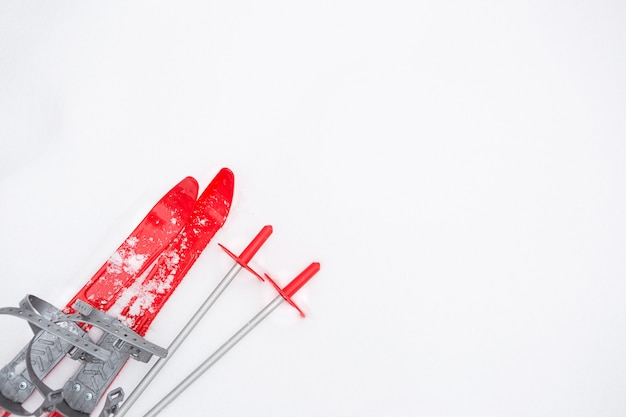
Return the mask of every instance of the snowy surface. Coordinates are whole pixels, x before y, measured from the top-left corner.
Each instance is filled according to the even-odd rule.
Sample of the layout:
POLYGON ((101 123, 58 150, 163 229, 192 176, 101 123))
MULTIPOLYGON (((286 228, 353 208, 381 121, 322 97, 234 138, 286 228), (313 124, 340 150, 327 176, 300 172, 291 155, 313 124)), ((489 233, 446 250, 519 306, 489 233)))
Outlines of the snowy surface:
MULTIPOLYGON (((188 1, 116 2, 3 0, 0 4, 0 262, 2 266, 1 306, 14 306, 29 292, 60 306, 99 268, 158 199, 184 176, 193 175, 204 188, 221 167, 232 168, 237 182, 230 218, 163 310, 147 337, 166 347, 232 264, 216 242, 240 252, 264 224, 272 224, 275 232, 251 264, 284 284, 312 261, 319 261, 323 269, 295 298, 308 315, 304 320, 284 304, 177 400, 162 416, 374 416, 622 416, 626 414, 626 116, 626 9, 622 1, 453 2, 423 1, 242 2, 188 1)), ((129 415, 140 416, 274 296, 273 288, 242 272, 129 415)), ((3 316, 0 357, 4 363, 29 339, 28 325, 3 316)), ((130 390, 148 368, 133 362, 116 382, 130 390)))

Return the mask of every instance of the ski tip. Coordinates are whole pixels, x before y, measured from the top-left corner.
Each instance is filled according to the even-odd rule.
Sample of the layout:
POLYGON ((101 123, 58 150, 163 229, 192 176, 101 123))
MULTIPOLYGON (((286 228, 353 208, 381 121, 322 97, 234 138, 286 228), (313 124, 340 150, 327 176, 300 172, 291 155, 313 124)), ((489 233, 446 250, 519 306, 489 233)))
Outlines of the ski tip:
POLYGON ((227 199, 230 203, 232 200, 234 189, 234 183, 235 181, 233 172, 228 168, 222 168, 218 173, 216 177, 221 179, 223 187, 221 188, 226 200, 227 199))
POLYGON ((226 167, 222 167, 224 168, 221 168, 218 174, 219 175, 229 176, 233 179, 234 179, 234 175, 232 171, 228 168, 226 167))
POLYGON ((215 179, 220 179, 224 184, 228 184, 229 185, 234 186, 234 175, 232 171, 228 168, 224 167, 223 169, 222 167, 216 176, 215 179))
POLYGON ((187 176, 180 181, 181 185, 183 183, 193 184, 198 187, 198 183, 196 179, 192 176, 187 176))
POLYGON ((234 189, 234 174, 230 169, 226 168, 222 168, 213 179, 206 189, 203 194, 209 193, 213 195, 220 195, 229 205, 232 200, 233 193, 234 189))
POLYGON ((182 189, 185 194, 191 197, 195 200, 197 198, 199 190, 199 185, 197 181, 194 177, 187 176, 177 184, 176 188, 182 189))

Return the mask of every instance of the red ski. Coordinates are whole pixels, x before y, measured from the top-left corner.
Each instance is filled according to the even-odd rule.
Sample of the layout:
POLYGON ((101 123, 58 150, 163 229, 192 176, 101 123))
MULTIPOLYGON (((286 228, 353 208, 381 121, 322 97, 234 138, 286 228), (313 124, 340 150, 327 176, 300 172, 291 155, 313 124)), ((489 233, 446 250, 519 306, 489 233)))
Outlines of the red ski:
POLYGON ((137 227, 99 270, 73 298, 66 306, 65 311, 70 312, 75 301, 79 299, 101 310, 106 311, 112 306, 126 288, 151 265, 171 241, 178 235, 189 220, 195 205, 198 192, 198 183, 193 177, 186 177, 160 200, 137 227))
MULTIPOLYGON (((96 345, 85 342, 82 350, 75 354, 76 344, 69 344, 64 340, 74 336, 56 329, 38 332, 32 342, 8 365, 0 371, 1 406, 12 413, 20 415, 40 414, 55 408, 67 416, 86 416, 94 410, 99 400, 129 357, 147 361, 152 354, 163 355, 163 350, 142 339, 151 323, 203 250, 226 220, 232 199, 234 182, 232 171, 223 168, 196 202, 197 183, 191 176, 185 179, 164 196, 114 254, 76 295, 61 313, 35 297, 27 297, 23 303, 40 315, 39 321, 61 322, 77 310, 81 315, 72 319, 83 327, 69 331, 77 334, 92 325, 107 329, 96 345), (83 359, 79 369, 62 390, 52 391, 41 381, 68 352, 75 357, 83 359), (36 412, 27 412, 20 404, 34 391, 34 386, 47 398, 36 412), (114 313, 113 317, 105 315, 104 311, 114 313), (97 352, 102 355, 93 359, 97 352), (127 326, 120 330, 123 323, 127 326)), ((11 416, 6 411, 1 417, 11 416)), ((52 415, 61 416, 56 411, 52 415)))

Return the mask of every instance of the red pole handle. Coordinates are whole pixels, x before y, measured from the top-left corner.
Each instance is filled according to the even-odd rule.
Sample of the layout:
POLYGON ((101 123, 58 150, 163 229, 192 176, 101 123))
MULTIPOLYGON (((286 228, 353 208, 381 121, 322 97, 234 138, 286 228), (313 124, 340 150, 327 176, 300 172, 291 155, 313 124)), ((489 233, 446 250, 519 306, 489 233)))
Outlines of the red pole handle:
POLYGON ((249 271, 259 279, 259 280, 264 281, 263 277, 262 277, 248 265, 248 263, 266 241, 272 233, 273 229, 271 225, 265 225, 239 256, 236 255, 225 247, 224 245, 218 243, 219 246, 241 266, 249 271))
POLYGON ((287 285, 283 289, 284 294, 288 297, 292 296, 304 285, 320 270, 320 262, 313 262, 287 285))
POLYGON ((265 276, 283 298, 287 302, 297 310, 302 317, 306 317, 304 313, 295 303, 290 297, 294 294, 316 274, 320 269, 320 262, 313 262, 291 281, 288 285, 281 289, 271 277, 267 273, 265 276))
POLYGON ((267 240, 273 232, 273 229, 271 225, 265 225, 261 230, 256 236, 244 250, 239 257, 239 260, 244 263, 247 264, 257 252, 260 248, 267 240))

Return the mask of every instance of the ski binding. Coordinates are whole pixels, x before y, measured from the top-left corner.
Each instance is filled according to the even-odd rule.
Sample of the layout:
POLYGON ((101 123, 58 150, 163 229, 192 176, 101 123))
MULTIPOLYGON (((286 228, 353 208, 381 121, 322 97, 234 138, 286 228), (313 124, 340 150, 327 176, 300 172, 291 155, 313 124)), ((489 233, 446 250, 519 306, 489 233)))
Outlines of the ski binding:
POLYGON ((91 412, 127 359, 131 358, 146 363, 154 356, 162 358, 167 357, 167 350, 148 341, 111 315, 96 309, 78 299, 72 307, 78 313, 66 314, 49 303, 33 295, 27 295, 20 303, 20 307, 10 307, 0 308, 0 314, 9 315, 27 320, 35 335, 31 341, 14 360, 0 370, 0 384, 3 388, 0 397, 0 407, 15 414, 22 415, 39 415, 55 408, 70 416, 83 416, 91 412), (47 369, 55 366, 67 354, 71 358, 82 362, 81 371, 68 381, 61 390, 53 390, 46 386, 41 379, 47 369), (47 398, 37 410, 30 412, 24 409, 21 403, 37 388, 47 398), (92 341, 83 326, 98 328, 104 333, 97 343, 92 341))

